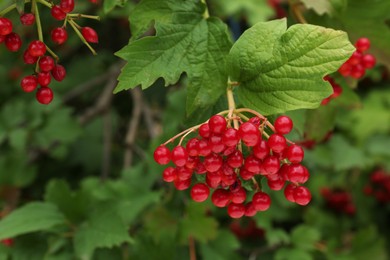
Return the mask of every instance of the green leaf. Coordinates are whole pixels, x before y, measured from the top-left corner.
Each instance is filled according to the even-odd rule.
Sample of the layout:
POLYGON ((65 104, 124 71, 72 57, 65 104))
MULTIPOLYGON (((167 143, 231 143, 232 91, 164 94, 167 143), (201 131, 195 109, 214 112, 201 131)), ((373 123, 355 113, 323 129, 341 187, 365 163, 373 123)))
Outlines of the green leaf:
POLYGON ((228 56, 228 69, 231 80, 239 82, 238 93, 239 100, 244 106, 252 108, 266 115, 284 112, 302 108, 313 108, 318 107, 321 101, 332 93, 330 84, 323 80, 324 76, 335 71, 344 63, 354 50, 347 37, 346 33, 308 24, 301 24, 293 25, 287 30, 286 20, 282 19, 262 23, 258 23, 244 33, 233 46, 228 56))
POLYGON ((12 237, 33 232, 47 230, 55 226, 60 225, 65 225, 65 219, 63 215, 56 206, 50 203, 36 202, 32 202, 22 207, 17 209, 0 221, 0 240, 6 238, 12 237))
POLYGON ((226 25, 218 19, 212 17, 205 20, 199 9, 176 14, 173 23, 156 23, 156 36, 143 38, 132 42, 117 53, 117 55, 128 62, 123 69, 118 79, 119 83, 114 91, 114 93, 141 85, 143 89, 149 88, 159 77, 165 79, 165 86, 176 83, 182 74, 186 73, 190 82, 187 93, 187 112, 191 113, 198 108, 204 108, 215 103, 225 91, 227 82, 227 75, 225 69, 225 59, 231 44, 226 25))
POLYGON ((88 221, 81 226, 76 232, 74 238, 74 247, 77 256, 81 258, 90 259, 93 253, 96 248, 110 248, 114 246, 118 246, 125 242, 130 242, 132 241, 127 230, 127 227, 124 223, 119 215, 109 210, 105 210, 107 207, 103 207, 95 210, 88 221))
POLYGON ((242 259, 241 257, 234 252, 240 247, 240 243, 232 233, 226 230, 221 230, 218 235, 214 240, 210 241, 206 244, 201 244, 200 249, 203 259, 223 260, 242 259))
POLYGON ((304 225, 299 225, 292 230, 291 235, 291 241, 297 249, 298 248, 304 250, 311 250, 315 249, 315 243, 319 241, 320 237, 320 233, 319 230, 310 226, 304 225))
POLYGON ((20 15, 24 13, 24 9, 25 1, 23 0, 15 0, 17 10, 20 15))
POLYGON ((337 112, 337 108, 333 106, 328 105, 326 106, 321 106, 317 109, 313 110, 308 110, 305 125, 305 131, 306 135, 305 138, 312 140, 319 141, 323 140, 327 133, 333 129, 335 124, 335 120, 337 112))
POLYGON ((307 260, 312 260, 313 258, 308 252, 299 249, 281 248, 276 252, 274 260, 288 260, 292 259, 307 260))
POLYGON ((352 254, 356 260, 364 260, 370 258, 377 260, 384 260, 388 259, 386 248, 386 244, 384 240, 378 233, 374 225, 369 226, 361 229, 354 237, 352 241, 352 254))
POLYGON ((320 15, 327 14, 332 14, 333 10, 334 12, 333 7, 330 1, 328 0, 299 0, 309 9, 313 9, 316 13, 320 15))
POLYGON ((128 0, 104 0, 103 3, 103 9, 105 14, 109 13, 110 12, 117 6, 124 6, 128 0))

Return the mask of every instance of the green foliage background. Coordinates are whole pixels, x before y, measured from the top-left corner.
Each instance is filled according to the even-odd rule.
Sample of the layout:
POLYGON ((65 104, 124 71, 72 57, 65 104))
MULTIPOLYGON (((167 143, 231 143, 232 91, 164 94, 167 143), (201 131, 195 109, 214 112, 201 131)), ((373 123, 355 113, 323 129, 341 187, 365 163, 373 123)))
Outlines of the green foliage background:
MULTIPOLYGON (((15 238, 11 248, 0 244, 0 259, 190 259, 190 250, 200 259, 388 259, 390 255, 390 206, 364 194, 363 189, 373 171, 381 167, 390 173, 390 85, 388 76, 390 33, 387 23, 390 13, 390 3, 386 0, 323 0, 281 1, 279 7, 287 14, 287 19, 276 20, 275 12, 265 0, 207 0, 209 17, 205 17, 206 7, 198 1, 156 0, 130 1, 107 0, 95 6, 86 1, 75 2, 80 13, 96 13, 102 17, 101 22, 83 21, 96 29, 101 38, 94 58, 72 33, 65 48, 55 48, 67 70, 67 77, 63 82, 53 84, 56 99, 47 107, 37 103, 33 94, 22 93, 19 86, 21 76, 31 73, 31 67, 22 64, 21 53, 10 53, 0 45, 0 209, 4 217, 0 222, 0 239, 15 238), (314 148, 305 150, 305 163, 312 174, 308 185, 313 195, 312 202, 304 208, 285 201, 282 192, 273 192, 271 209, 257 214, 253 219, 231 220, 223 209, 214 208, 209 200, 201 204, 191 202, 188 191, 179 192, 162 181, 161 173, 164 168, 154 163, 152 155, 155 147, 186 128, 204 121, 215 112, 226 109, 225 91, 228 78, 242 82, 242 88, 235 93, 240 104, 270 115, 286 112, 294 119, 295 128, 289 137, 295 141, 312 140, 316 142, 314 148), (320 101, 331 93, 331 86, 321 78, 335 71, 353 53, 351 43, 360 37, 368 37, 373 42, 370 52, 376 55, 379 64, 360 81, 345 80, 334 73, 334 79, 343 87, 343 94, 325 106, 319 106, 320 101), (351 193, 357 212, 352 216, 332 211, 319 193, 322 187, 345 190, 351 193), (293 14, 294 7, 299 8, 310 25, 300 25, 293 14), (184 59, 180 59, 178 49, 189 51, 184 59), (180 60, 180 63, 166 63, 167 60, 180 60), (324 141, 330 130, 333 135, 324 141), (247 28, 251 28, 236 40, 247 28)), ((42 12, 44 31, 52 29, 50 14, 42 12)), ((15 21, 15 30, 27 31, 15 21)), ((0 7, 6 6, 7 1, 1 1, 0 7)), ((11 16, 17 21, 16 11, 11 16)))

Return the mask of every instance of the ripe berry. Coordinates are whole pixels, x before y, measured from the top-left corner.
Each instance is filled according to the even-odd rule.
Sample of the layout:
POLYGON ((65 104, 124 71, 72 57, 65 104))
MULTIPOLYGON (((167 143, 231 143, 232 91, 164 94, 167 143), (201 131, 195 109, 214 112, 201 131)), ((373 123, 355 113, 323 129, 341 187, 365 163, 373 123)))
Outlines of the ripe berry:
POLYGON ((223 134, 223 143, 227 146, 229 147, 233 147, 237 145, 240 139, 237 130, 233 128, 228 128, 223 134))
POLYGON ((288 177, 291 182, 298 183, 304 183, 306 176, 305 168, 300 164, 291 164, 288 169, 288 177))
POLYGON ((198 146, 199 156, 207 156, 211 153, 211 149, 208 142, 206 140, 202 139, 201 141, 200 139, 198 146))
POLYGON ((217 134, 221 134, 225 131, 226 127, 226 120, 223 116, 219 115, 213 115, 209 120, 208 122, 209 126, 211 132, 217 134))
POLYGON ((66 76, 66 72, 65 68, 61 65, 57 64, 57 66, 56 64, 52 70, 51 69, 51 74, 55 80, 61 82, 66 76))
POLYGON ((358 64, 354 66, 353 66, 351 70, 350 76, 356 79, 359 79, 363 77, 365 73, 365 70, 363 66, 364 65, 358 64))
POLYGON ((249 180, 253 177, 255 173, 251 172, 247 170, 243 167, 240 170, 240 175, 243 180, 249 180))
POLYGON ((181 146, 176 146, 172 151, 172 162, 177 166, 181 167, 185 165, 188 159, 188 154, 185 148, 181 146))
POLYGON ((233 218, 241 218, 245 213, 245 206, 242 204, 230 203, 228 206, 228 215, 233 218))
POLYGON ((95 30, 90 27, 83 27, 81 30, 81 32, 86 41, 92 43, 98 43, 98 36, 95 30))
POLYGON ((261 138, 259 129, 253 124, 249 122, 244 122, 246 123, 241 124, 238 131, 239 136, 245 144, 245 145, 250 146, 254 146, 259 142, 261 138))
POLYGON ((189 188, 191 184, 191 179, 184 180, 176 179, 175 179, 173 183, 174 183, 175 188, 178 190, 185 190, 189 188))
POLYGON ((55 65, 54 63, 54 59, 52 57, 48 56, 44 56, 40 58, 38 63, 39 65, 40 70, 44 72, 48 72, 52 70, 53 69, 55 65))
POLYGON ((75 5, 74 0, 61 0, 59 5, 62 11, 66 13, 72 12, 74 8, 75 5))
POLYGON ((224 143, 223 144, 222 136, 213 134, 213 135, 210 136, 209 141, 209 145, 211 150, 215 153, 219 153, 225 150, 226 147, 224 143))
POLYGON ((30 55, 29 51, 26 49, 23 55, 23 60, 25 64, 35 64, 37 62, 38 58, 39 57, 34 57, 30 55))
POLYGON ((192 170, 189 169, 185 167, 177 167, 176 170, 177 178, 180 180, 184 180, 191 179, 193 173, 192 170))
POLYGON ((32 25, 34 24, 35 20, 35 15, 31 13, 25 13, 20 16, 20 20, 22 24, 27 26, 32 25))
POLYGON ((298 186, 300 187, 296 187, 293 192, 293 196, 296 203, 303 206, 308 204, 310 202, 311 198, 311 194, 308 188, 303 186, 298 186))
MULTIPOLYGON (((269 179, 268 178, 267 183, 270 189, 273 190, 277 191, 282 189, 284 187, 285 181, 283 179, 279 178, 274 180, 269 179)), ((266 177, 271 176, 273 175, 269 175, 266 177)), ((275 175, 277 175, 276 173, 275 175)))
POLYGON ((304 156, 304 151, 301 146, 293 144, 294 145, 289 146, 287 149, 285 154, 287 159, 292 163, 299 163, 303 160, 304 156))
POLYGON ((252 202, 250 202, 246 204, 245 207, 245 211, 244 215, 248 217, 252 217, 256 215, 257 211, 254 206, 252 202))
POLYGON ((369 69, 373 68, 375 66, 376 62, 376 60, 374 56, 370 54, 367 54, 363 55, 361 64, 362 64, 364 68, 369 69))
POLYGON ((175 168, 171 167, 167 167, 169 168, 164 169, 163 174, 163 180, 166 182, 173 182, 176 178, 177 177, 175 168))
POLYGON ((234 152, 227 157, 226 161, 229 166, 233 168, 237 168, 241 167, 241 166, 243 162, 243 156, 241 151, 239 150, 235 150, 234 152))
POLYGON ((19 50, 22 44, 22 41, 20 37, 17 33, 12 32, 6 36, 5 39, 5 44, 8 50, 12 52, 15 52, 19 50))
POLYGON ((4 17, 0 17, 0 35, 4 35, 3 36, 7 35, 11 33, 13 28, 11 20, 8 20, 10 19, 4 17))
POLYGON ((154 154, 154 159, 157 163, 161 165, 165 165, 169 163, 171 159, 171 153, 169 149, 164 145, 161 145, 155 149, 154 154))
POLYGON ((30 43, 28 47, 29 54, 34 57, 44 56, 43 55, 45 54, 46 50, 46 46, 42 41, 36 40, 30 43))
POLYGON ((216 189, 220 184, 222 179, 222 175, 220 171, 216 171, 218 172, 207 172, 206 177, 206 184, 211 188, 216 189))
POLYGON ((53 18, 60 21, 65 19, 66 15, 66 14, 59 6, 55 5, 56 6, 53 6, 51 10, 51 14, 53 18))
POLYGON ((271 202, 271 199, 268 194, 267 194, 263 192, 258 192, 254 194, 252 199, 252 203, 254 207, 257 211, 263 211, 267 210, 270 206, 271 202))
POLYGON ((189 169, 195 169, 200 160, 199 161, 199 157, 193 157, 189 156, 187 161, 185 167, 189 169))
POLYGON ((361 63, 361 59, 363 55, 362 54, 358 52, 354 52, 351 56, 346 62, 351 65, 357 65, 361 63))
POLYGON ((38 80, 38 83, 43 87, 45 87, 49 85, 51 81, 51 78, 50 73, 46 72, 39 72, 37 76, 38 80))
POLYGON ((286 139, 283 135, 279 134, 271 134, 269 138, 267 144, 269 148, 273 151, 277 153, 281 153, 287 146, 286 139))
POLYGON ((203 124, 200 126, 198 131, 200 136, 204 138, 209 138, 210 136, 210 130, 209 125, 210 124, 206 123, 204 124, 203 124))
POLYGON ((36 98, 39 103, 44 104, 50 104, 53 99, 53 94, 52 90, 48 87, 40 87, 36 93, 36 98))
POLYGON ((229 191, 222 189, 216 189, 213 193, 211 199, 213 204, 217 207, 226 207, 228 203, 229 203, 231 198, 231 194, 229 191))
POLYGON ((293 127, 293 123, 290 117, 286 116, 280 116, 275 120, 274 125, 276 133, 283 135, 289 134, 293 127))
POLYGON ((222 157, 214 153, 213 153, 206 157, 205 157, 204 161, 204 165, 207 171, 210 172, 215 172, 219 170, 222 166, 223 161, 222 157))
POLYGON ((296 188, 296 186, 292 184, 288 184, 285 188, 284 190, 284 194, 287 200, 291 202, 295 202, 294 192, 296 188))
POLYGON ((246 198, 246 190, 244 188, 240 187, 236 190, 236 191, 231 193, 231 201, 234 203, 240 204, 244 202, 245 202, 246 198))
POLYGON ((244 161, 244 166, 247 171, 248 169, 248 171, 256 174, 260 172, 261 168, 261 161, 252 155, 249 155, 244 161))
POLYGON ((352 65, 348 63, 344 63, 338 70, 338 71, 342 76, 346 77, 350 75, 352 70, 352 65))
POLYGON ((257 145, 253 147, 253 155, 259 159, 262 160, 267 156, 268 156, 270 152, 270 148, 268 146, 267 142, 264 140, 260 140, 260 141, 257 145))
POLYGON ((263 160, 263 164, 262 165, 265 171, 265 173, 271 175, 277 173, 280 167, 280 163, 279 159, 275 156, 273 155, 269 155, 263 160))
POLYGON ((186 149, 190 157, 191 156, 198 156, 199 152, 198 153, 199 140, 196 138, 191 138, 187 143, 186 145, 186 149))
POLYGON ((65 29, 61 27, 56 27, 58 28, 54 28, 51 32, 51 38, 53 42, 58 44, 62 44, 66 41, 68 37, 67 33, 65 29))
POLYGON ((369 49, 370 47, 370 40, 367 38, 360 38, 356 41, 355 46, 358 52, 363 52, 369 49))
POLYGON ((21 86, 24 92, 31 92, 35 90, 38 84, 38 81, 36 77, 32 75, 30 75, 25 77, 24 77, 21 82, 21 86))
POLYGON ((204 184, 202 183, 196 183, 192 188, 190 194, 192 199, 197 202, 201 202, 205 201, 208 197, 210 193, 210 191, 208 187, 204 184))

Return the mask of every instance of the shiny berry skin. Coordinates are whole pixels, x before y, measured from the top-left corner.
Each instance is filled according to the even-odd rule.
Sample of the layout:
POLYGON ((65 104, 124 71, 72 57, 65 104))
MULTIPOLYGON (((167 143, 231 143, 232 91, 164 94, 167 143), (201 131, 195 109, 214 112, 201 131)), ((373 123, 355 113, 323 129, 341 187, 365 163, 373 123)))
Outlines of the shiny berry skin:
MULTIPOLYGON (((284 187, 285 181, 280 178, 279 178, 275 180, 268 179, 267 182, 268 185, 271 190, 279 191, 280 190, 284 187)), ((269 174, 267 177, 270 176, 269 174)), ((275 175, 277 175, 276 173, 275 175)))
POLYGON ((210 172, 215 172, 219 170, 222 166, 223 161, 222 157, 214 153, 213 153, 206 157, 205 157, 204 161, 204 165, 207 171, 210 172))
POLYGON ((293 127, 293 123, 290 117, 286 116, 280 116, 274 121, 275 132, 282 135, 286 135, 286 134, 290 133, 293 127))
POLYGON ((49 85, 51 81, 51 77, 50 73, 46 72, 39 72, 37 76, 39 85, 42 85, 40 86, 45 87, 49 85))
POLYGON ((192 199, 197 202, 201 202, 205 201, 208 197, 210 193, 210 191, 208 187, 205 184, 201 183, 196 183, 191 189, 190 194, 192 199))
POLYGON ((211 150, 215 153, 219 153, 225 150, 226 147, 224 143, 223 144, 222 136, 213 134, 213 135, 210 136, 209 141, 209 145, 211 150))
POLYGON ((294 145, 291 145, 286 149, 285 154, 286 158, 292 163, 299 163, 303 160, 304 156, 304 151, 302 147, 298 145, 292 144, 294 145))
POLYGON ((198 148, 199 156, 207 156, 211 153, 211 149, 209 144, 206 140, 202 139, 203 140, 200 140, 198 144, 198 148))
POLYGON ((298 186, 300 187, 296 187, 293 192, 293 196, 296 203, 303 206, 307 205, 310 202, 311 198, 311 194, 308 188, 303 186, 298 186))
POLYGON ((273 155, 269 155, 263 160, 263 164, 262 165, 266 173, 267 174, 271 175, 277 173, 280 168, 280 163, 279 159, 275 156, 273 155))
POLYGON ((65 68, 61 65, 57 64, 57 66, 56 64, 52 70, 51 69, 51 74, 54 79, 59 82, 61 82, 66 76, 66 72, 65 68))
POLYGON ((362 54, 358 52, 354 52, 351 56, 346 62, 351 65, 357 65, 361 63, 361 59, 363 55, 362 54))
POLYGON ((216 189, 220 185, 222 178, 222 173, 221 175, 220 171, 216 171, 218 172, 207 172, 206 177, 206 184, 211 188, 216 189))
POLYGON ((241 124, 238 131, 239 136, 245 144, 245 145, 250 146, 254 146, 259 142, 261 138, 259 129, 253 124, 249 122, 244 122, 246 123, 241 124))
POLYGON ((92 43, 98 43, 98 36, 95 30, 90 27, 83 27, 81 30, 81 32, 86 41, 92 43))
POLYGON ((177 167, 176 170, 177 178, 180 180, 184 180, 191 179, 193 173, 192 170, 185 167, 177 167))
POLYGON ((58 44, 62 44, 67 40, 68 36, 67 32, 64 28, 60 27, 56 27, 58 28, 54 28, 51 32, 51 38, 53 42, 58 44))
POLYGON ((227 157, 226 161, 229 166, 233 168, 239 168, 243 163, 243 156, 241 151, 239 150, 235 150, 234 152, 227 157))
POLYGON ((292 184, 288 184, 285 188, 284 190, 284 194, 286 199, 291 202, 295 202, 294 193, 294 192, 296 188, 296 186, 292 184))
POLYGON ((53 99, 53 94, 52 90, 48 87, 40 87, 36 93, 36 98, 39 103, 44 104, 50 104, 53 99))
POLYGON ((230 203, 228 206, 228 215, 232 218, 241 218, 245 213, 245 206, 242 204, 230 203))
POLYGON ((31 13, 25 13, 20 16, 20 20, 23 25, 28 26, 33 25, 35 21, 35 15, 31 13))
POLYGON ((0 35, 4 35, 3 36, 10 34, 12 32, 13 26, 11 20, 8 20, 10 19, 4 17, 0 17, 0 35))
POLYGON ((59 5, 62 11, 66 13, 72 12, 74 8, 75 4, 74 0, 61 0, 59 5))
POLYGON ((28 51, 31 56, 36 57, 43 56, 45 54, 46 50, 46 46, 42 41, 36 40, 30 43, 28 47, 28 51))
POLYGON ((30 75, 25 77, 24 77, 21 82, 21 86, 24 92, 31 92, 35 90, 38 85, 38 81, 36 77, 32 75, 30 75))
POLYGON ((240 169, 240 175, 243 180, 250 180, 253 176, 254 178, 254 174, 256 174, 247 170, 243 167, 240 169))
POLYGON ((189 188, 191 184, 191 179, 182 180, 178 179, 175 179, 173 183, 174 183, 175 188, 178 190, 185 190, 189 188))
POLYGON ((230 202, 231 198, 231 194, 229 191, 222 189, 216 189, 213 193, 211 199, 213 204, 217 207, 226 207, 229 202, 230 202))
POLYGON ((172 157, 172 161, 175 165, 180 167, 185 166, 186 163, 188 159, 188 154, 185 148, 181 146, 177 146, 172 150, 171 159, 172 157))
POLYGON ((219 115, 213 115, 209 120, 208 122, 209 126, 211 132, 217 134, 221 134, 225 131, 226 127, 226 120, 223 116, 219 115))
POLYGON ((17 33, 12 32, 6 36, 5 39, 5 44, 8 50, 12 52, 16 52, 17 51, 21 48, 22 42, 21 38, 20 37, 17 33))
POLYGON ((279 134, 271 134, 269 138, 267 144, 269 148, 273 151, 277 153, 281 153, 287 146, 286 139, 283 135, 279 134))
POLYGON ((244 166, 247 171, 248 169, 248 171, 256 174, 260 172, 261 168, 261 161, 252 155, 246 157, 244 161, 244 166))
POLYGON ((351 70, 350 76, 356 79, 358 79, 362 78, 365 74, 365 67, 364 69, 363 65, 359 64, 354 66, 353 66, 351 70))
POLYGON ((154 152, 154 159, 157 163, 161 165, 165 165, 169 163, 171 159, 171 153, 169 149, 164 145, 161 145, 157 147, 154 152))
POLYGON ((175 168, 171 167, 167 167, 169 168, 164 169, 163 174, 163 180, 166 182, 173 182, 176 178, 177 177, 175 168))
POLYGON ((369 54, 364 54, 366 55, 363 55, 361 63, 362 64, 364 68, 369 69, 373 68, 374 67, 376 63, 376 59, 373 55, 369 54))
POLYGON ((40 58, 38 63, 40 70, 44 72, 48 72, 52 70, 53 69, 55 65, 54 60, 52 57, 48 56, 44 56, 40 58))
POLYGON ((60 21, 65 19, 66 15, 66 14, 59 6, 55 5, 56 6, 53 6, 51 10, 51 14, 53 18, 60 21))
POLYGON ((264 211, 268 209, 270 207, 271 203, 271 199, 268 194, 267 194, 263 192, 258 192, 254 194, 252 199, 252 203, 254 207, 257 211, 264 211))
POLYGON ((198 148, 199 144, 199 140, 196 138, 192 138, 187 142, 186 147, 186 149, 190 157, 191 156, 198 156, 199 153, 198 148))
POLYGON ((35 64, 37 62, 38 58, 39 57, 35 57, 31 56, 28 50, 25 50, 24 54, 23 55, 23 60, 25 64, 35 64))
POLYGON ((363 52, 369 49, 370 47, 370 40, 367 38, 363 38, 365 37, 361 38, 360 38, 356 41, 355 46, 358 52, 363 52))
POLYGON ((345 77, 350 76, 352 69, 352 65, 348 63, 344 63, 338 70, 338 71, 341 75, 345 77))
POLYGON ((270 148, 268 146, 267 142, 264 140, 260 140, 258 144, 257 145, 253 147, 253 155, 257 158, 262 160, 267 156, 268 156, 270 152, 270 148))
POLYGON ((296 183, 304 183, 306 174, 305 169, 301 164, 291 164, 289 167, 288 171, 287 175, 288 174, 289 181, 296 183))
POLYGON ((210 130, 209 125, 210 124, 207 123, 203 124, 200 126, 198 132, 199 130, 199 135, 204 138, 209 138, 210 136, 210 130))
POLYGON ((226 129, 222 136, 224 144, 229 147, 233 147, 237 145, 240 139, 238 134, 238 130, 237 130, 233 128, 230 128, 226 129))
POLYGON ((234 192, 231 192, 231 201, 234 203, 240 204, 244 202, 245 202, 246 198, 246 190, 244 188, 240 187, 234 192))

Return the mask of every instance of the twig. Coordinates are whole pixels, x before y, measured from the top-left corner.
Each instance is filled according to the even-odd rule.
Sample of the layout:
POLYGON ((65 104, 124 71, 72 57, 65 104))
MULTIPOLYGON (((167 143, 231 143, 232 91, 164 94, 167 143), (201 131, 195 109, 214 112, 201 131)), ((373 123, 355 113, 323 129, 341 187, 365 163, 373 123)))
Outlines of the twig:
POLYGON ((104 114, 103 119, 103 152, 102 165, 101 180, 103 181, 107 179, 110 173, 111 165, 111 157, 112 137, 112 122, 111 115, 110 111, 106 111, 104 114))
POLYGON ((291 1, 293 0, 288 0, 289 6, 290 6, 294 16, 298 22, 303 24, 307 24, 307 22, 302 13, 300 9, 301 4, 299 1, 298 3, 291 1))
POLYGON ((189 248, 190 260, 196 260, 196 253, 195 242, 193 238, 193 237, 190 236, 189 239, 189 248))
POLYGON ((156 130, 156 127, 153 118, 152 112, 150 108, 147 103, 148 102, 143 102, 142 108, 143 112, 143 118, 147 128, 149 136, 151 139, 155 138, 158 134, 156 130))
POLYGON ((133 102, 133 109, 131 118, 129 122, 128 127, 127 133, 125 139, 125 146, 126 146, 124 154, 124 166, 123 166, 125 169, 131 166, 132 162, 133 155, 132 151, 132 147, 135 141, 136 134, 138 126, 140 121, 142 109, 142 90, 138 87, 137 87, 130 91, 133 102))

